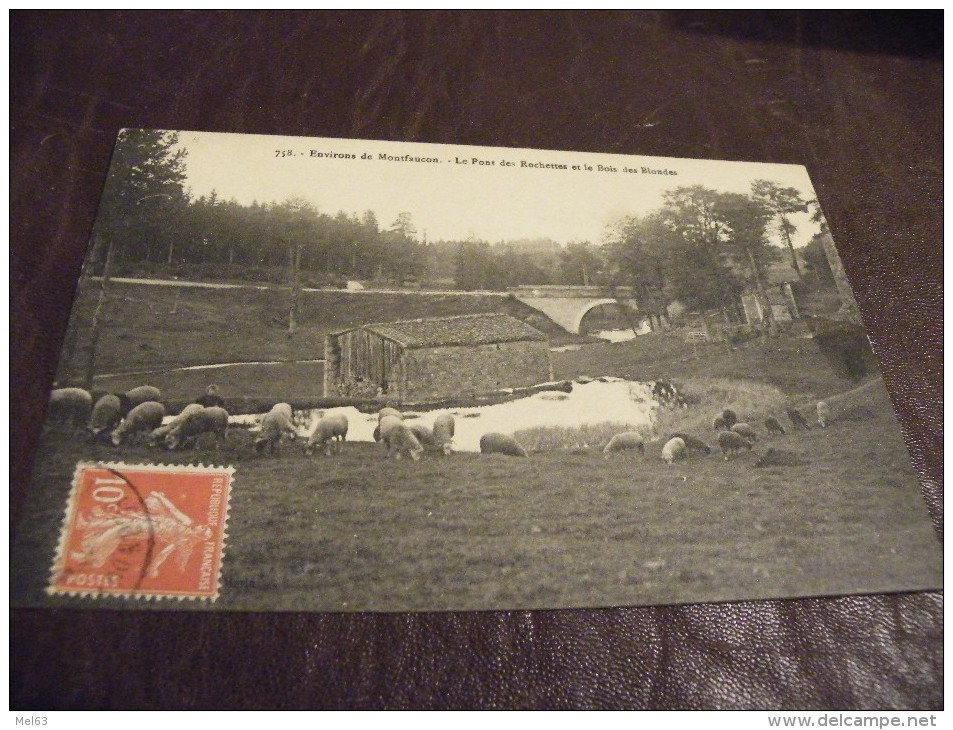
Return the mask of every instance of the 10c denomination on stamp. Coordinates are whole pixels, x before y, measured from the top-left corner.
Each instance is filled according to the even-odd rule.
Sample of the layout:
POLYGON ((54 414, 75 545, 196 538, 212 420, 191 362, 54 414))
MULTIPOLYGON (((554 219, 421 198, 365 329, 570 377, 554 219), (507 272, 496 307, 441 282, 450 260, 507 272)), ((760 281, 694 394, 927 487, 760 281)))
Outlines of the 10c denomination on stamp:
POLYGON ((166 598, 215 600, 218 596, 230 493, 234 471, 232 467, 81 462, 77 465, 47 592, 51 595, 104 596, 156 599, 166 598))

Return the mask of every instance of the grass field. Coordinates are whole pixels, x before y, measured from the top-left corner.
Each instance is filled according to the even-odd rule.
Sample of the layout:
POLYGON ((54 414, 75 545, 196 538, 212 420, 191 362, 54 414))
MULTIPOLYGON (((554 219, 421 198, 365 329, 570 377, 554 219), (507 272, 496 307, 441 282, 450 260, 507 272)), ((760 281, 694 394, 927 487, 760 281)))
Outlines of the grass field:
MULTIPOLYGON (((469 454, 427 458, 419 463, 384 461, 373 444, 350 443, 339 457, 306 457, 290 444, 280 458, 253 455, 246 433, 233 432, 224 450, 161 455, 161 461, 229 463, 236 467, 220 608, 307 610, 417 610, 562 607, 657 603, 896 590, 941 585, 940 551, 883 387, 877 382, 833 402, 834 426, 761 441, 753 451, 729 462, 715 455, 668 467, 658 459, 660 443, 649 444, 645 458, 605 460, 598 451, 537 453, 525 459, 469 454), (754 462, 769 446, 796 455, 799 466, 757 468, 754 462)), ((26 522, 22 524, 12 566, 13 604, 46 603, 42 593, 76 460, 156 461, 157 452, 82 444, 45 434, 26 522)), ((77 599, 56 599, 56 605, 88 605, 77 599)))
MULTIPOLYGON (((12 603, 88 606, 82 599, 47 599, 43 593, 75 464, 78 460, 233 464, 236 470, 219 608, 258 610, 434 610, 628 605, 900 590, 941 586, 941 553, 886 392, 876 378, 861 386, 834 374, 813 340, 792 336, 753 341, 734 349, 721 344, 689 345, 669 335, 652 334, 624 343, 592 344, 552 355, 557 378, 610 375, 632 379, 673 381, 690 407, 662 413, 659 429, 692 431, 712 441, 711 417, 723 407, 734 407, 763 434, 753 451, 727 462, 717 454, 668 467, 659 460, 660 442, 649 443, 644 458, 606 460, 596 446, 572 451, 554 445, 525 459, 458 453, 447 459, 429 455, 419 463, 386 461, 371 443, 349 443, 338 457, 306 457, 292 444, 278 457, 255 455, 248 432, 234 428, 221 451, 167 452, 97 445, 46 427, 11 562, 12 603), (767 438, 760 420, 791 403, 810 411, 819 396, 829 400, 834 417, 833 427, 767 438), (791 466, 755 466, 770 448, 783 453, 791 466)), ((186 402, 215 381, 226 395, 290 401, 320 392, 321 363, 288 363, 205 370, 171 370, 203 363, 319 358, 325 332, 362 321, 498 310, 502 297, 316 294, 307 298, 301 335, 290 341, 284 332, 283 306, 273 292, 242 290, 183 290, 177 300, 174 288, 116 285, 117 299, 109 305, 99 372, 165 371, 100 379, 96 385, 115 390, 153 381, 169 400, 186 402)), ((82 306, 88 316, 93 302, 86 291, 82 306)))
MULTIPOLYGON (((563 331, 539 312, 506 295, 491 295, 392 293, 351 293, 343 291, 305 291, 300 294, 297 335, 288 337, 290 294, 286 288, 256 289, 247 288, 219 289, 161 286, 111 282, 101 317, 102 324, 95 370, 100 375, 219 363, 311 360, 324 358, 324 338, 327 333, 371 322, 494 312, 511 314, 544 331, 554 344, 587 341, 563 331)), ((98 297, 98 282, 86 282, 81 286, 74 310, 76 346, 70 359, 62 364, 56 380, 64 383, 82 376, 88 360, 89 327, 98 297)))

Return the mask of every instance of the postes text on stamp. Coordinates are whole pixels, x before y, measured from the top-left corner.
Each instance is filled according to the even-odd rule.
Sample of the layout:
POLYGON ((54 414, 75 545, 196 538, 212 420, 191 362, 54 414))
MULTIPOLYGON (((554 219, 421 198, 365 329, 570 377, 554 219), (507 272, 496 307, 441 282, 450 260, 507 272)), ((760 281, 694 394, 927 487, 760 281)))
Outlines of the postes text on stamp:
POLYGON ((154 599, 201 599, 213 601, 218 597, 230 492, 234 471, 232 467, 81 462, 77 465, 47 592, 51 595, 112 596, 154 599))

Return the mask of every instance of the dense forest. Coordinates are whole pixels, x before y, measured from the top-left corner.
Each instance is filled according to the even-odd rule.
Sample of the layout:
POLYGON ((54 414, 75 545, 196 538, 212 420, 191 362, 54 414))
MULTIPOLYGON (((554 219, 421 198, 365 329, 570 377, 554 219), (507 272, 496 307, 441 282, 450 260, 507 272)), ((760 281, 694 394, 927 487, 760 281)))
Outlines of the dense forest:
POLYGON ((192 198, 187 191, 187 152, 179 147, 176 133, 125 129, 118 141, 93 236, 92 271, 101 272, 108 262, 111 275, 153 276, 290 283, 305 286, 343 286, 350 279, 386 286, 434 286, 443 288, 501 290, 520 284, 630 286, 645 311, 659 311, 675 299, 694 309, 718 308, 736 301, 741 290, 765 287, 769 269, 784 264, 805 287, 830 282, 830 272, 821 239, 827 229, 815 200, 804 200, 797 190, 763 180, 753 181, 750 194, 726 193, 702 186, 678 187, 666 193, 662 207, 643 216, 626 216, 608 226, 601 241, 573 241, 564 246, 550 239, 499 241, 428 241, 418 231, 410 213, 402 213, 393 221, 379 221, 373 210, 327 213, 302 198, 245 205, 210 194, 192 198), (807 246, 794 251, 792 214, 812 211, 820 231, 807 246))

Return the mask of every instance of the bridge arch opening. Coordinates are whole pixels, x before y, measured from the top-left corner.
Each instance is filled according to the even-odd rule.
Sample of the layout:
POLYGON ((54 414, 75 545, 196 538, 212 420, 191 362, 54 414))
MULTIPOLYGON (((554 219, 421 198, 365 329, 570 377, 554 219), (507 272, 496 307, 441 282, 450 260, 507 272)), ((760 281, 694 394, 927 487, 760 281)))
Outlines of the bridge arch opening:
POLYGON ((584 333, 584 319, 587 326, 593 325, 600 326, 604 322, 614 324, 614 328, 622 328, 630 326, 630 318, 635 315, 635 311, 615 299, 606 298, 594 300, 585 303, 576 313, 572 331, 580 334, 584 333))

